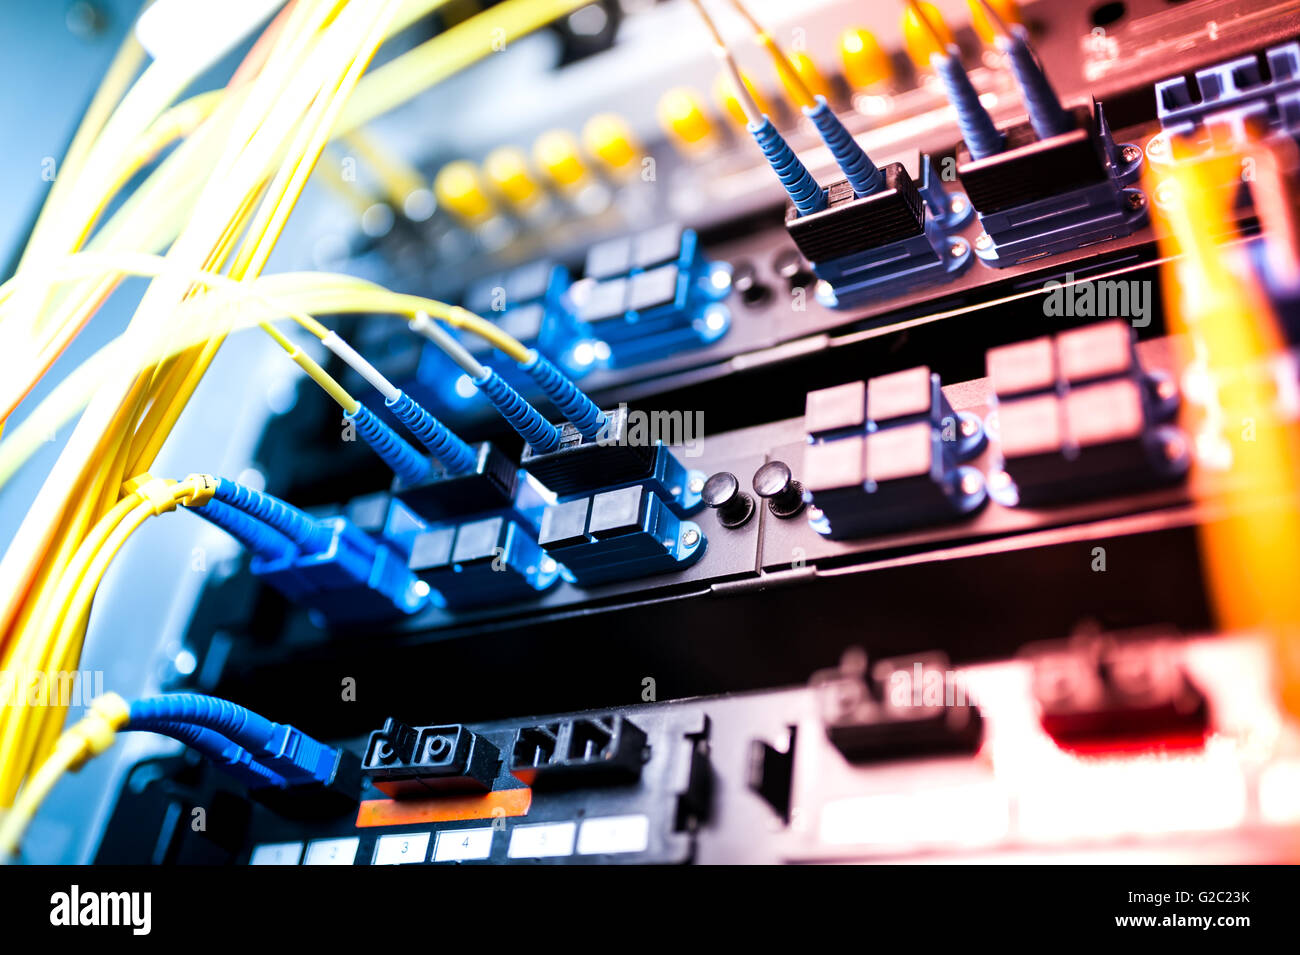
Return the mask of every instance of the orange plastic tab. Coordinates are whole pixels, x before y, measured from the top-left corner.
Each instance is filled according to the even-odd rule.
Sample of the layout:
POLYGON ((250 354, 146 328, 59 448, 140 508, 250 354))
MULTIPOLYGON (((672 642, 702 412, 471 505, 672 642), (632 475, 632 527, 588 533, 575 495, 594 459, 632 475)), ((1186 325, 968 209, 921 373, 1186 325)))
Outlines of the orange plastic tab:
POLYGON ((360 803, 356 824, 360 828, 470 820, 492 818, 499 815, 513 817, 526 815, 531 805, 531 789, 525 787, 492 792, 479 796, 444 796, 425 799, 387 799, 365 800, 360 803))

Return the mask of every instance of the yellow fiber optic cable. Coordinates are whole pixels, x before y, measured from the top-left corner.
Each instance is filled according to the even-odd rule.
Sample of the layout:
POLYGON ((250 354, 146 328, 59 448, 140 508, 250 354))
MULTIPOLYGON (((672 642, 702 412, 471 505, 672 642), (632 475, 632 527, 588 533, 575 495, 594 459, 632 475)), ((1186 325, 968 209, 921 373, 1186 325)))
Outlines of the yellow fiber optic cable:
POLYGON ((797 101, 795 106, 812 108, 817 105, 814 94, 789 58, 768 32, 757 20, 741 0, 730 0, 731 5, 747 22, 754 32, 756 41, 767 50, 784 85, 797 101))
POLYGON ((1239 181, 1242 157, 1231 153, 1212 159, 1176 161, 1167 174, 1175 188, 1160 190, 1168 199, 1154 209, 1168 231, 1161 246, 1182 256, 1161 269, 1171 331, 1183 334, 1214 384, 1217 406, 1216 436, 1231 449, 1231 468, 1214 493, 1224 497, 1228 517, 1200 525, 1201 552, 1216 617, 1222 630, 1262 632, 1272 643, 1282 706, 1293 715, 1300 715, 1300 593, 1293 576, 1300 559, 1300 511, 1296 504, 1300 483, 1300 453, 1293 424, 1278 419, 1274 382, 1267 372, 1269 359, 1284 350, 1274 313, 1259 282, 1230 267, 1217 237, 1229 232, 1231 191, 1221 183, 1239 181))

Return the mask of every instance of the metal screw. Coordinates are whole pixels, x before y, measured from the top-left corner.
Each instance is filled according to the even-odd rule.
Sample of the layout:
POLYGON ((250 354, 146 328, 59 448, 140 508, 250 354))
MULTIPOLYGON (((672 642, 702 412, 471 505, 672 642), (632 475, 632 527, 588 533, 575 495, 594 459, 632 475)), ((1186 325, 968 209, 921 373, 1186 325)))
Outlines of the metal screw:
POLYGON ((1145 194, 1136 191, 1128 194, 1127 203, 1130 209, 1135 210, 1143 208, 1146 203, 1146 199, 1145 194))
POLYGON ((692 494, 700 494, 704 487, 704 478, 700 476, 696 476, 689 479, 688 488, 692 494))
POLYGON ((992 238, 986 233, 982 233, 975 239, 975 247, 980 250, 986 250, 992 246, 992 238))
POLYGON ((1121 151, 1121 155, 1124 162, 1129 164, 1137 162, 1142 157, 1142 152, 1140 148, 1132 144, 1128 144, 1123 147, 1121 151))
POLYGON ((693 528, 687 530, 682 534, 681 541, 684 546, 689 547, 693 547, 698 543, 700 536, 699 532, 693 528))

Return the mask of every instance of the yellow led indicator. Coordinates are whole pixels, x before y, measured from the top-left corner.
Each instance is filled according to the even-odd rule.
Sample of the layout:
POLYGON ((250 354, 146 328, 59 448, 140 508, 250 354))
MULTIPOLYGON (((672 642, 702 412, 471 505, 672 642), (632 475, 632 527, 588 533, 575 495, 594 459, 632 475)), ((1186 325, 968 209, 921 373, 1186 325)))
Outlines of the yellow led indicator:
POLYGON ((841 35, 839 44, 845 79, 853 89, 862 89, 889 80, 893 75, 893 65, 889 56, 881 46, 875 35, 866 30, 854 28, 844 31, 841 35))
POLYGON ((491 201, 484 190, 477 170, 472 162, 465 160, 458 160, 443 166, 435 177, 434 189, 438 202, 467 223, 476 223, 489 217, 493 210, 491 201))
POLYGON ((658 102, 657 113, 660 125, 666 136, 680 148, 689 151, 708 144, 716 138, 716 128, 698 94, 690 88, 678 87, 665 92, 658 102))
POLYGON ((533 156, 537 165, 554 183, 563 188, 575 186, 588 176, 588 171, 580 152, 577 140, 571 133, 565 130, 553 130, 542 134, 535 142, 533 148, 533 156))
MULTIPOLYGON (((913 63, 920 69, 929 70, 931 55, 937 52, 944 52, 936 42, 932 31, 918 18, 916 9, 909 4, 904 15, 903 24, 903 31, 906 50, 913 63)), ((953 35, 933 3, 922 2, 917 5, 922 9, 930 25, 942 37, 944 48, 954 42, 953 35)))
POLYGON ((494 150, 485 158, 483 167, 485 176, 494 189, 509 201, 518 206, 527 205, 537 198, 541 190, 528 165, 527 158, 521 149, 511 146, 503 146, 494 150))
POLYGON ((642 153, 627 122, 617 114, 600 114, 589 119, 583 128, 582 139, 587 153, 598 159, 609 171, 619 175, 626 175, 638 166, 642 153))
MULTIPOLYGON (((972 27, 985 44, 992 44, 997 34, 981 0, 968 0, 971 16, 972 27)), ((1006 25, 1021 23, 1021 16, 1015 0, 989 0, 990 5, 1006 25)))

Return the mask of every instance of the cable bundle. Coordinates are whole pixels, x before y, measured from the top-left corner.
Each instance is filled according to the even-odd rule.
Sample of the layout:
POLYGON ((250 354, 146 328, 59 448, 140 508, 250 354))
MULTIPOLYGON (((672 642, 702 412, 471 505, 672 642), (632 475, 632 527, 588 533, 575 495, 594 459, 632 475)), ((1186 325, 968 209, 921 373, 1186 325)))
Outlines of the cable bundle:
MULTIPOLYGON (((402 296, 348 275, 261 274, 327 143, 346 134, 354 146, 367 122, 514 39, 582 6, 587 0, 507 0, 394 57, 366 76, 370 62, 385 40, 446 4, 444 0, 290 0, 260 35, 224 87, 181 98, 222 50, 190 55, 210 39, 196 35, 150 59, 132 34, 118 53, 73 139, 13 277, 0 286, 0 423, 6 423, 45 375, 129 274, 151 278, 126 331, 77 367, 0 439, 0 487, 64 424, 77 418, 76 427, 0 563, 0 669, 22 686, 77 668, 95 589, 116 553, 147 518, 214 493, 200 483, 154 480, 148 472, 228 334, 257 325, 372 438, 407 479, 428 463, 386 426, 375 430, 358 402, 300 343, 330 335, 315 315, 373 313, 410 317, 423 313, 484 337, 519 362, 529 350, 481 318, 417 296, 402 296), (273 324, 291 319, 303 334, 291 338, 273 324)), ((0 813, 28 786, 38 802, 46 780, 32 777, 37 768, 54 757, 66 707, 15 705, 0 709, 0 813)), ((282 529, 219 506, 205 515, 253 548, 283 551, 282 529)), ((394 190, 413 186, 392 168, 384 178, 394 190)))

